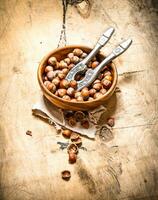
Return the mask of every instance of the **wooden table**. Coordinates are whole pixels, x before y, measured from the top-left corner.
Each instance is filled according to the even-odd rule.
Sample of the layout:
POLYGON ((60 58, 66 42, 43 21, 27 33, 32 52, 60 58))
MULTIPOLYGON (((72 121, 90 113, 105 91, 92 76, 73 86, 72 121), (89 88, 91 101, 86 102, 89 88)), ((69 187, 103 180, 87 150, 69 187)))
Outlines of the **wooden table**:
POLYGON ((106 53, 123 38, 132 37, 133 44, 128 51, 116 60, 119 76, 118 85, 121 91, 115 94, 106 104, 108 111, 108 116, 114 116, 116 120, 113 135, 108 136, 107 140, 103 140, 97 137, 95 141, 83 138, 83 145, 88 151, 81 150, 76 164, 72 165, 68 164, 66 150, 60 150, 57 141, 65 141, 60 134, 57 134, 55 128, 31 115, 31 108, 38 100, 42 94, 39 87, 36 76, 37 67, 42 57, 48 52, 58 46, 63 18, 62 2, 57 0, 0 0, 0 7, 0 80, 1 84, 0 97, 0 114, 1 118, 0 137, 0 199, 5 200, 112 200, 131 200, 135 199, 146 200, 158 200, 158 105, 157 30, 157 8, 156 1, 130 0, 119 1, 115 0, 91 1, 92 6, 90 16, 83 16, 76 10, 80 8, 68 5, 66 15, 66 44, 85 44, 92 47, 101 33, 109 26, 113 26, 116 30, 114 35, 104 49, 106 53), (69 182, 63 181, 60 176, 60 172, 65 169, 70 169, 72 176, 69 182), (30 129, 33 134, 32 138, 24 133, 30 129))

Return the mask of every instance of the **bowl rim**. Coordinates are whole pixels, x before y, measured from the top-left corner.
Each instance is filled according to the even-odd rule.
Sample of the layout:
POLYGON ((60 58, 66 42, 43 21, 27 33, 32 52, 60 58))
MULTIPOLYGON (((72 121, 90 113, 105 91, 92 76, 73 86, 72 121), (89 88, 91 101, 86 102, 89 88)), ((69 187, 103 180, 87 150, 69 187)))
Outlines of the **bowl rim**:
MULTIPOLYGON (((63 49, 75 48, 79 48, 83 49, 85 48, 90 50, 94 49, 88 46, 83 45, 79 45, 75 44, 77 45, 65 45, 67 46, 57 48, 51 51, 44 56, 40 62, 38 66, 37 73, 37 75, 38 81, 40 85, 47 95, 51 96, 51 97, 64 103, 71 103, 71 105, 84 104, 90 104, 94 102, 97 102, 109 95, 113 90, 115 87, 117 83, 118 75, 116 66, 114 62, 112 60, 112 66, 114 77, 112 84, 110 88, 102 97, 95 99, 94 99, 90 101, 82 101, 74 102, 67 100, 61 98, 55 95, 48 90, 44 85, 42 78, 42 74, 40 73, 43 67, 44 62, 53 54, 65 50, 63 49)), ((97 53, 104 57, 106 57, 106 55, 101 51, 100 51, 97 53)))

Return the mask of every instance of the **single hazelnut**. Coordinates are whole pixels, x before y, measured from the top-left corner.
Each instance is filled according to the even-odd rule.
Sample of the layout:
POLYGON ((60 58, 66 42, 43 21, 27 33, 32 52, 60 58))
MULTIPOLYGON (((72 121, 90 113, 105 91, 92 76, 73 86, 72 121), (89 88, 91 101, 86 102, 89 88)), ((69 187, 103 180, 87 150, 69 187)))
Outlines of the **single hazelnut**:
POLYGON ((104 77, 107 76, 111 76, 112 75, 110 71, 106 70, 104 72, 104 77))
POLYGON ((53 93, 56 91, 56 87, 54 83, 51 83, 47 85, 47 89, 53 93))
POLYGON ((73 53, 69 53, 67 56, 69 59, 70 57, 70 61, 74 56, 74 54, 73 53))
POLYGON ((66 170, 65 170, 61 172, 62 179, 66 180, 67 181, 70 179, 71 175, 70 171, 66 170))
POLYGON ((91 101, 95 99, 93 97, 89 97, 88 100, 89 101, 91 101))
POLYGON ((109 89, 111 86, 111 81, 104 79, 103 78, 102 83, 105 89, 109 89))
POLYGON ((48 81, 48 77, 46 76, 44 76, 44 80, 47 81, 48 81))
POLYGON ((103 88, 99 91, 103 94, 104 94, 108 91, 104 88, 103 88))
POLYGON ((54 83, 57 87, 59 85, 60 81, 59 77, 55 77, 52 81, 52 83, 54 83))
POLYGON ((73 54, 76 56, 81 56, 83 53, 84 52, 80 49, 77 48, 73 50, 73 54))
POLYGON ((78 133, 74 132, 73 131, 70 138, 72 142, 77 141, 80 137, 80 135, 78 133))
POLYGON ((93 88, 98 91, 102 88, 102 84, 101 83, 97 83, 93 85, 93 88))
POLYGON ((75 79, 77 81, 81 80, 81 76, 82 78, 81 74, 76 74, 75 79))
POLYGON ((60 88, 66 88, 66 90, 69 86, 69 81, 65 79, 64 79, 60 81, 60 88))
POLYGON ((94 84, 102 82, 98 79, 96 79, 93 83, 94 84))
POLYGON ((58 94, 60 97, 64 97, 62 96, 66 95, 66 89, 58 89, 58 94))
POLYGON ((71 59, 71 62, 75 64, 77 64, 79 61, 79 57, 75 56, 74 55, 71 59))
POLYGON ((92 66, 92 61, 91 61, 88 63, 88 67, 91 68, 92 66))
POLYGON ((62 73, 66 74, 66 76, 69 71, 69 69, 68 68, 64 68, 62 71, 62 73))
POLYGON ((94 94, 94 99, 100 98, 104 95, 100 92, 98 92, 94 94))
POLYGON ((68 64, 68 69, 70 70, 71 69, 75 66, 72 62, 69 66, 68 64))
POLYGON ((84 101, 84 100, 82 96, 78 96, 76 99, 78 100, 76 101, 84 101))
POLYGON ((70 137, 72 133, 72 131, 68 129, 66 129, 62 131, 62 135, 67 138, 71 138, 70 137))
POLYGON ((80 95, 81 97, 81 92, 77 91, 74 96, 75 96, 76 100, 80 95))
POLYGON ((59 94, 58 89, 54 94, 54 95, 59 96, 59 94))
POLYGON ((101 80, 104 78, 104 74, 100 73, 98 76, 98 79, 101 80))
POLYGON ((89 98, 89 90, 87 88, 83 88, 81 91, 81 96, 84 98, 82 99, 86 99, 85 100, 89 98))
POLYGON ((46 73, 50 71, 53 71, 53 67, 48 65, 48 66, 45 67, 45 71, 46 73))
POLYGON ((85 117, 85 113, 81 111, 76 111, 74 115, 75 118, 77 122, 78 122, 84 119, 85 117))
POLYGON ((74 114, 74 111, 68 110, 64 110, 64 116, 67 120, 70 116, 71 118, 74 114))
POLYGON ((113 79, 111 75, 106 75, 105 78, 106 79, 110 81, 114 80, 113 79))
POLYGON ((59 65, 60 69, 67 68, 68 67, 67 63, 62 60, 63 61, 60 61, 59 65))
POLYGON ((66 58, 65 57, 64 62, 68 64, 66 65, 69 65, 71 61, 70 62, 70 58, 66 58))
POLYGON ((68 154, 72 153, 77 154, 78 152, 78 148, 76 144, 75 143, 71 143, 67 148, 67 150, 68 154))
POLYGON ((69 155, 69 162, 71 163, 75 163, 77 158, 77 155, 74 153, 70 152, 69 155))
POLYGON ((72 99, 69 101, 73 102, 77 102, 77 100, 76 99, 72 99))
POLYGON ((66 95, 65 94, 62 98, 62 99, 70 101, 71 100, 70 96, 66 95))
POLYGON ((59 67, 59 63, 58 61, 54 67, 55 70, 57 70, 61 67, 59 67))
POLYGON ((96 68, 99 64, 99 62, 98 61, 94 61, 94 63, 93 61, 91 65, 92 69, 96 68))
POLYGON ((75 90, 77 86, 77 81, 75 80, 71 80, 70 83, 70 87, 74 88, 75 90))
POLYGON ((94 96, 95 92, 96 94, 96 89, 93 88, 89 90, 89 94, 91 97, 94 96))
POLYGON ((54 77, 54 72, 53 71, 49 71, 48 73, 47 71, 47 76, 50 81, 52 81, 54 77))
POLYGON ((81 122, 81 126, 85 128, 86 129, 90 128, 89 127, 89 123, 88 119, 83 119, 81 122))
POLYGON ((114 118, 111 117, 107 119, 107 124, 111 127, 113 127, 115 124, 114 118))
POLYGON ((83 58, 87 57, 87 53, 83 52, 81 56, 79 57, 83 58))
POLYGON ((49 64, 53 66, 55 66, 57 62, 57 59, 54 57, 50 57, 48 60, 48 64, 49 64))
POLYGON ((70 117, 68 120, 68 124, 72 127, 74 127, 76 124, 76 119, 74 117, 70 117))
POLYGON ((50 81, 45 81, 44 84, 47 88, 47 85, 51 83, 50 81))
POLYGON ((66 76, 67 75, 61 72, 60 73, 59 71, 58 76, 60 79, 64 79, 66 76))
POLYGON ((67 90, 67 94, 71 97, 73 97, 75 93, 75 89, 71 87, 70 86, 67 90))

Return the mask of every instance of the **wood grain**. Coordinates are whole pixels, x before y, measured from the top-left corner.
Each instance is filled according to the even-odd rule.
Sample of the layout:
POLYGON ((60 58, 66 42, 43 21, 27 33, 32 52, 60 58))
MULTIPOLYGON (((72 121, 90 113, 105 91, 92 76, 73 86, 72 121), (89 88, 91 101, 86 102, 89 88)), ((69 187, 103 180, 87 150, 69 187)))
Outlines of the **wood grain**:
POLYGON ((39 87, 36 75, 39 62, 44 55, 58 46, 63 22, 63 10, 61 1, 53 0, 0 0, 0 82, 1 86, 0 95, 0 184, 0 200, 74 200, 134 200, 158 200, 158 100, 157 35, 157 6, 156 1, 146 0, 129 0, 119 1, 115 0, 91 1, 91 11, 89 17, 83 18, 79 13, 76 6, 68 5, 66 15, 66 39, 67 45, 79 44, 93 47, 99 35, 109 26, 115 26, 116 32, 104 49, 107 54, 121 39, 131 37, 134 42, 128 51, 115 60, 117 64, 119 76, 118 85, 121 91, 112 96, 107 103, 108 113, 102 120, 103 125, 107 116, 114 116, 116 120, 113 132, 109 132, 104 139, 98 135, 95 141, 83 138, 83 146, 87 148, 87 151, 81 149, 76 165, 68 165, 66 150, 60 150, 57 141, 66 141, 53 127, 31 115, 32 105, 37 102, 42 93, 39 87), (63 181, 60 176, 60 171, 70 169, 72 176, 69 182, 63 181), (25 134, 27 130, 32 130, 32 137, 25 134))

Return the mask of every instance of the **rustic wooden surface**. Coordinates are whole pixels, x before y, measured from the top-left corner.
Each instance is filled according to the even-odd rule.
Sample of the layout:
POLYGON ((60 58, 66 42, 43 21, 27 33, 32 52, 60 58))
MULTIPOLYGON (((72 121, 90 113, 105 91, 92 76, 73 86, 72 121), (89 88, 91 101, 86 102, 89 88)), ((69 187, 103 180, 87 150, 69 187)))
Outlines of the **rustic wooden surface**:
POLYGON ((38 63, 45 54, 58 46, 62 26, 63 16, 62 2, 57 0, 0 0, 0 80, 1 84, 0 97, 0 167, 0 200, 7 200, 96 200, 129 200, 133 199, 154 200, 158 199, 158 104, 157 31, 157 10, 156 1, 146 0, 129 0, 119 1, 115 0, 91 1, 92 5, 90 16, 86 18, 80 15, 75 6, 68 6, 66 16, 66 43, 87 45, 92 47, 101 33, 109 26, 114 26, 116 30, 114 36, 103 50, 107 53, 120 39, 130 36, 133 40, 133 44, 127 52, 115 61, 118 67, 119 77, 118 85, 121 91, 113 96, 107 103, 108 114, 116 117, 116 124, 112 136, 110 132, 103 141, 98 135, 95 141, 83 138, 83 145, 88 151, 81 150, 76 164, 68 165, 66 150, 60 150, 57 141, 65 141, 55 130, 52 126, 31 115, 32 105, 37 102, 41 95, 36 76, 38 63), (68 183, 61 179, 60 172, 65 169, 71 169, 72 179, 68 183), (32 131, 33 137, 24 134, 28 129, 32 131))

